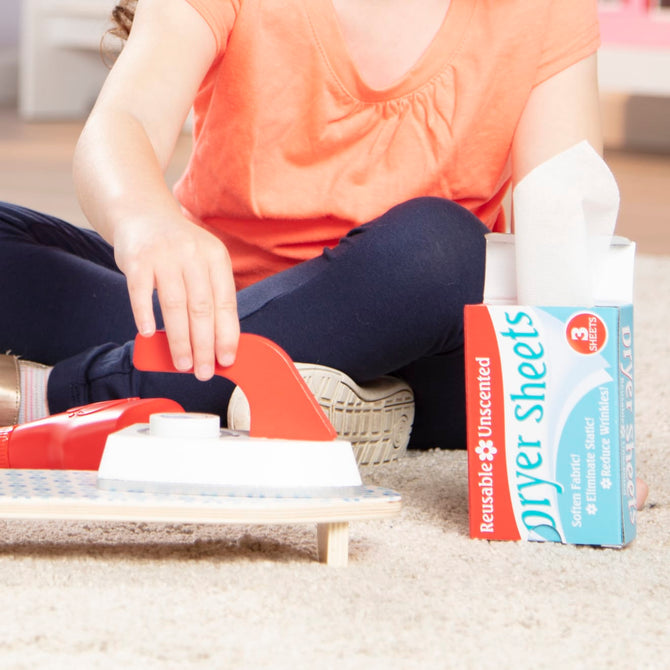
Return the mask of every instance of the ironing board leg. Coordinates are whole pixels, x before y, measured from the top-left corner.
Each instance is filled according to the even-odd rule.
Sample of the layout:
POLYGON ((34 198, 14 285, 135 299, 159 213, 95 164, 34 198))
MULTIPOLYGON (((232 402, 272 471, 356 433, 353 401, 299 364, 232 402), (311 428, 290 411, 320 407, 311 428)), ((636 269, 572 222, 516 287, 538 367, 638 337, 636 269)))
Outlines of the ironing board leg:
POLYGON ((319 561, 335 567, 346 567, 348 560, 348 522, 336 522, 334 523, 319 523, 317 526, 317 535, 318 555, 319 561))

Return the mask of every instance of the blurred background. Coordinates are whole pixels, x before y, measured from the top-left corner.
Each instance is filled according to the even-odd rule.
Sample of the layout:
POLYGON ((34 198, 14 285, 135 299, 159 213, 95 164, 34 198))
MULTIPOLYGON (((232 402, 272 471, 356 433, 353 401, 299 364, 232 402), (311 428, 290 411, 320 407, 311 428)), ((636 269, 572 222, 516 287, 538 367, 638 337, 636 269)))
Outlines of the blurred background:
MULTIPOLYGON (((0 0, 0 198, 50 213, 80 225, 87 225, 75 199, 70 168, 73 149, 84 119, 108 70, 101 55, 100 37, 104 33, 114 0, 0 0)), ((622 200, 617 233, 635 240, 641 253, 670 254, 670 0, 599 0, 603 44, 599 57, 599 73, 607 160, 619 184, 622 200)), ((181 137, 165 180, 172 185, 186 164, 191 144, 187 131, 181 137)), ((111 55, 119 46, 111 41, 103 46, 111 55)))

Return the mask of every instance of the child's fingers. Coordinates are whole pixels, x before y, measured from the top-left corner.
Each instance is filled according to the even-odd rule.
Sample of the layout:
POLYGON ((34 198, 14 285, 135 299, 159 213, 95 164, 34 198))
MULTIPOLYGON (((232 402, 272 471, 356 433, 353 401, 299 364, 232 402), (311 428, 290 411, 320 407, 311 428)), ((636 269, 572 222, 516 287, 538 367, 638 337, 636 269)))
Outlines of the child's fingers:
POLYGON ((184 280, 180 269, 167 269, 156 273, 156 281, 159 301, 161 306, 164 325, 174 366, 178 371, 185 372, 193 368, 193 359, 190 339, 186 289, 184 285, 184 280))
POLYGON ((154 280, 153 271, 149 268, 137 268, 136 270, 126 274, 127 284, 131 307, 136 326, 139 333, 144 336, 149 336, 153 334, 156 328, 152 297, 153 296, 154 280))
POLYGON ((239 339, 240 327, 237 309, 236 291, 230 261, 227 253, 224 248, 225 257, 221 262, 214 265, 211 270, 211 282, 213 291, 215 332, 215 347, 216 359, 221 366, 228 367, 234 363, 239 339))
POLYGON ((184 270, 184 279, 186 290, 187 309, 190 340, 193 358, 194 373, 197 378, 204 381, 210 379, 214 373, 215 354, 214 352, 215 332, 214 303, 208 269, 204 265, 204 258, 201 262, 189 264, 184 270))

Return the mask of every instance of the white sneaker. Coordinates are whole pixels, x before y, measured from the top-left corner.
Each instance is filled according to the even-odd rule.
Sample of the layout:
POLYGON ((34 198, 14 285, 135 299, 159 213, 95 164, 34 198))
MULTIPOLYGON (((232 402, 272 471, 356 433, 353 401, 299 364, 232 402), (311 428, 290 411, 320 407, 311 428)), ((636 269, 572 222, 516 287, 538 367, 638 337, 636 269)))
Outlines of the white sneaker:
MULTIPOLYGON (((341 371, 316 364, 296 363, 296 367, 340 437, 351 442, 357 462, 361 465, 382 463, 397 459, 405 454, 414 417, 414 399, 412 390, 404 381, 386 375, 361 387, 341 371)), ((229 402, 227 417, 228 427, 233 430, 248 430, 250 423, 249 404, 242 390, 238 386, 234 391, 229 402)))

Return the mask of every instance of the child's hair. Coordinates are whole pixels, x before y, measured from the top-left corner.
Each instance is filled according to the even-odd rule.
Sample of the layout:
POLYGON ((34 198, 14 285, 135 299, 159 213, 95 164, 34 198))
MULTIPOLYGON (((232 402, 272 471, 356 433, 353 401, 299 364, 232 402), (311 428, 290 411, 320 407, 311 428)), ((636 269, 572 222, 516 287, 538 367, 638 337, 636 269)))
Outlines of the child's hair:
POLYGON ((111 14, 111 19, 114 24, 109 33, 123 40, 127 39, 129 35, 132 26, 137 0, 120 0, 115 6, 111 14))
POLYGON ((130 33, 138 0, 119 0, 114 7, 109 18, 111 25, 104 33, 101 37, 100 44, 100 53, 103 63, 110 69, 122 48, 130 33))

